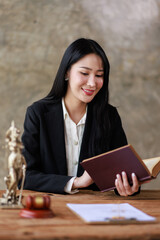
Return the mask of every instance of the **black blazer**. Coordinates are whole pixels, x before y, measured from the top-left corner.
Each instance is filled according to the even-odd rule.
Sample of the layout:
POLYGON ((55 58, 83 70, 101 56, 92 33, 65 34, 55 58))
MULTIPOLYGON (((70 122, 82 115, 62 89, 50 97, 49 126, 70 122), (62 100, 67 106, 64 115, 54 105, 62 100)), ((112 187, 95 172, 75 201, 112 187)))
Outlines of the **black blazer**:
MULTIPOLYGON (((26 189, 44 192, 64 193, 64 188, 66 184, 72 176, 67 176, 67 169, 65 145, 64 130, 64 125, 62 105, 61 100, 57 101, 50 100, 46 99, 42 99, 28 107, 24 123, 24 132, 22 136, 22 141, 24 145, 24 149, 23 154, 26 160, 27 164, 26 177, 24 187, 26 189)), ((107 141, 105 152, 122 146, 127 144, 126 137, 122 127, 121 120, 117 111, 115 107, 109 105, 109 115, 111 127, 110 139, 107 141)), ((90 111, 88 107, 87 115, 84 132, 79 159, 80 163, 84 159, 90 157, 88 151, 88 143, 90 132, 96 128, 90 116, 90 111)), ((80 164, 79 164, 77 176, 81 176, 84 171, 80 164)))

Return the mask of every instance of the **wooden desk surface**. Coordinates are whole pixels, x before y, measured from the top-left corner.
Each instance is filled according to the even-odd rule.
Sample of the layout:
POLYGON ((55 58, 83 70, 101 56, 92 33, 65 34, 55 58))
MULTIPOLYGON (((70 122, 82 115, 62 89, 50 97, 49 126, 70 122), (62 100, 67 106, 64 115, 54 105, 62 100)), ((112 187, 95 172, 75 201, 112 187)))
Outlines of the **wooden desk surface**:
MULTIPOLYGON (((51 197, 51 209, 54 211, 55 217, 48 219, 24 219, 19 216, 19 210, 15 209, 7 210, 9 209, 0 209, 0 239, 46 239, 57 239, 68 239, 84 240, 88 239, 92 240, 99 239, 114 239, 118 240, 135 239, 148 240, 152 239, 156 240, 160 240, 160 191, 156 190, 152 191, 144 190, 138 196, 128 197, 124 197, 116 196, 112 191, 103 193, 84 190, 76 194, 72 195, 65 195, 53 194, 51 197), (87 225, 69 209, 66 207, 66 203, 125 203, 125 202, 129 203, 144 212, 157 218, 157 222, 155 223, 121 225, 87 225)), ((23 191, 24 201, 26 196, 31 195, 36 195, 41 196, 43 193, 28 191, 23 191)), ((1 196, 4 191, 0 191, 1 196)))

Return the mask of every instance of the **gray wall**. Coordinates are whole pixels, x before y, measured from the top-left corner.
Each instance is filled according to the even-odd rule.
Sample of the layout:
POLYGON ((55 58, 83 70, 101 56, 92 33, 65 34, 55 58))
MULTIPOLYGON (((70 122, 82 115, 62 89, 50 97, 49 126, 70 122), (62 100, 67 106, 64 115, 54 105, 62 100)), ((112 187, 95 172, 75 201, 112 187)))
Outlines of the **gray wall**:
MULTIPOLYGON (((114 105, 118 107, 129 142, 133 145, 143 159, 160 155, 160 116, 159 112, 160 100, 160 0, 154 0, 55 0, 0 0, 0 97, 0 161, 1 165, 0 172, 0 188, 4 189, 3 177, 7 174, 4 146, 5 131, 9 128, 12 119, 14 119, 18 128, 23 132, 23 124, 26 107, 36 100, 46 95, 50 89, 60 61, 63 53, 67 46, 74 40, 80 37, 92 38, 99 42, 105 50, 111 64, 110 87, 110 102, 114 105)), ((159 177, 157 179, 148 184, 143 185, 143 188, 160 188, 159 177)))

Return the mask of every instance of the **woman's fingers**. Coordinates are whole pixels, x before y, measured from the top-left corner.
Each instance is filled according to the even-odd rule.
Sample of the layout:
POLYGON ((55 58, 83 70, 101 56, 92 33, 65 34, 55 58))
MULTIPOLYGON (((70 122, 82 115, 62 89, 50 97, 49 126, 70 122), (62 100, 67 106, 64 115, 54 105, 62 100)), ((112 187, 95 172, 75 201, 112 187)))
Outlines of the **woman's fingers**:
POLYGON ((122 178, 125 191, 126 195, 132 195, 133 191, 132 193, 132 189, 128 181, 127 175, 123 170, 122 174, 122 178))
POLYGON ((117 174, 116 177, 117 177, 116 182, 117 187, 116 185, 116 187, 118 191, 121 196, 127 196, 127 194, 125 190, 125 188, 123 182, 123 181, 120 174, 117 174))
POLYGON ((138 180, 135 174, 133 172, 131 176, 132 178, 133 185, 131 187, 128 181, 127 175, 123 170, 122 174, 122 178, 120 174, 117 174, 116 177, 117 177, 115 181, 115 185, 117 189, 117 190, 121 196, 126 196, 131 195, 136 192, 138 191, 139 185, 138 180))
POLYGON ((132 192, 137 192, 139 188, 139 183, 137 178, 135 174, 136 173, 132 173, 132 176, 131 174, 133 184, 132 187, 132 192))

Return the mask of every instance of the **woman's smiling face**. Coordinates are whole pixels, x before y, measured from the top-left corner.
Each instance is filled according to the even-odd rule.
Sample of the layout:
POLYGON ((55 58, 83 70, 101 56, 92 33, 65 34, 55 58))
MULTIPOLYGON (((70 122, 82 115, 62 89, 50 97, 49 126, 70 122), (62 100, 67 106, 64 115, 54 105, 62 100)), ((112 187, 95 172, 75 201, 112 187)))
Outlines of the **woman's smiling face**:
POLYGON ((93 53, 94 54, 89 54, 80 59, 79 61, 72 65, 70 69, 67 73, 67 77, 69 78, 67 91, 66 95, 73 101, 80 101, 84 103, 88 103, 92 101, 95 96, 103 86, 104 76, 103 63, 101 58, 97 55, 93 53))

